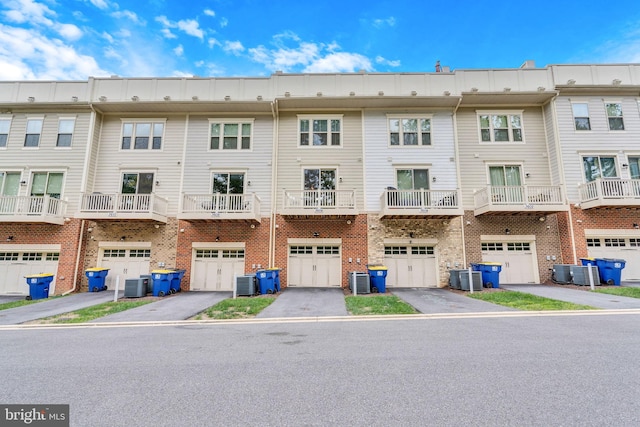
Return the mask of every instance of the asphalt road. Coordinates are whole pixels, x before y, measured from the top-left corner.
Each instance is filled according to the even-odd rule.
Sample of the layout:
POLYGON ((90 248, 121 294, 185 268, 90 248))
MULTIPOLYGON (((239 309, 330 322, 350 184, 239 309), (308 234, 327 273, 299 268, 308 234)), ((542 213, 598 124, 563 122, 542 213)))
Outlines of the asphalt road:
POLYGON ((157 326, 64 328, 0 330, 0 403, 70 403, 72 426, 500 426, 635 426, 640 424, 640 370, 637 363, 640 357, 640 314, 591 314, 576 316, 549 316, 466 318, 385 320, 230 323, 157 326))

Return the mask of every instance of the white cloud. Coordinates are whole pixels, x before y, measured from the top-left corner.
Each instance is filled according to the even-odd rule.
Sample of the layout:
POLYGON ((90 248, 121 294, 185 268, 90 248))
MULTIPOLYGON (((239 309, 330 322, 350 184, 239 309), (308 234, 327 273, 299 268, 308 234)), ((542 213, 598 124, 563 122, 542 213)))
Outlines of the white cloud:
POLYGON ((68 40, 76 40, 82 37, 83 35, 82 31, 76 26, 72 24, 56 24, 56 31, 63 37, 68 40))
POLYGON ((377 19, 373 20, 373 23, 372 23, 375 28, 391 27, 395 26, 396 21, 394 17, 389 17, 387 18, 381 19, 377 19))
POLYGON ((111 13, 111 17, 112 16, 118 19, 126 18, 135 23, 145 24, 144 23, 144 21, 139 18, 137 14, 131 11, 127 10, 122 10, 124 11, 116 11, 111 13))
POLYGON ((162 31, 166 38, 174 38, 167 35, 172 34, 170 31, 164 31, 170 28, 176 28, 191 36, 196 37, 203 40, 204 36, 204 31, 199 27, 199 23, 195 20, 191 19, 182 20, 175 22, 171 21, 165 16, 159 16, 154 19, 166 27, 162 31))
POLYGON ((109 2, 105 0, 87 0, 96 7, 103 10, 107 9, 109 6, 109 2))
POLYGON ((53 22, 44 15, 55 16, 55 12, 45 5, 41 3, 37 3, 31 0, 7 0, 4 6, 8 8, 8 11, 3 12, 8 21, 23 24, 21 23, 42 24, 48 26, 52 26, 53 22))
POLYGON ((214 11, 209 9, 205 9, 204 12, 205 15, 213 17, 214 15, 215 17, 215 13, 214 11))
POLYGON ((182 45, 178 45, 177 47, 173 49, 174 54, 177 56, 183 56, 184 52, 184 49, 182 45))
POLYGON ((402 64, 400 60, 389 60, 381 56, 377 56, 375 59, 376 63, 386 65, 393 67, 398 67, 402 64))
POLYGON ((213 38, 210 38, 207 40, 209 48, 212 48, 217 45, 221 45, 221 44, 217 39, 213 38))
POLYGON ((369 59, 362 55, 353 53, 340 52, 338 53, 333 53, 315 60, 304 69, 303 72, 318 73, 352 72, 361 69, 368 70, 372 70, 372 65, 369 59))
POLYGON ((221 28, 223 28, 227 26, 228 24, 228 20, 227 18, 223 18, 221 19, 219 24, 221 28))
POLYGON ((235 55, 237 55, 244 51, 245 49, 241 42, 239 41, 227 41, 224 43, 223 50, 226 52, 231 53, 235 55))
POLYGON ((77 52, 74 48, 57 39, 48 39, 37 31, 33 30, 12 27, 0 24, 0 79, 20 80, 27 79, 45 79, 58 80, 85 79, 89 76, 109 75, 110 73, 101 69, 94 58, 77 52))
POLYGON ((174 39, 178 37, 167 28, 163 28, 162 30, 161 28, 161 32, 164 37, 168 39, 174 39))
POLYGON ((109 33, 105 32, 103 32, 101 36, 111 44, 115 43, 114 42, 114 38, 109 33))

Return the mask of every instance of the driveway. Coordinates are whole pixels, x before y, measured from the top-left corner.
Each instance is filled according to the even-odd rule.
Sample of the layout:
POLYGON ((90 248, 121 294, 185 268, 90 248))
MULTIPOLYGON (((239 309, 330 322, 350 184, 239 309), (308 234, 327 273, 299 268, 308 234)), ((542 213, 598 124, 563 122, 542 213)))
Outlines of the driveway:
POLYGON ((427 314, 446 313, 462 313, 485 312, 518 311, 515 309, 502 306, 483 301, 477 300, 461 294, 455 293, 443 288, 393 288, 388 290, 402 300, 411 305, 421 313, 427 314))
POLYGON ((278 296, 273 303, 260 312, 255 318, 305 317, 332 316, 347 316, 348 314, 344 299, 344 293, 342 288, 285 288, 278 296))
POLYGON ((12 325, 19 324, 42 318, 53 316, 81 309, 113 300, 113 291, 107 291, 103 292, 88 292, 73 294, 64 297, 48 298, 40 302, 5 310, 0 310, 0 325, 12 325))
POLYGON ((232 292, 180 292, 148 304, 93 320, 89 323, 127 322, 148 321, 174 321, 187 319, 216 304, 221 301, 232 297, 232 292))
POLYGON ((588 305, 594 307, 604 309, 640 309, 640 299, 599 293, 588 291, 589 287, 584 287, 588 290, 580 290, 569 288, 564 288, 559 286, 522 284, 501 284, 500 287, 507 290, 523 292, 539 296, 572 303, 588 305))

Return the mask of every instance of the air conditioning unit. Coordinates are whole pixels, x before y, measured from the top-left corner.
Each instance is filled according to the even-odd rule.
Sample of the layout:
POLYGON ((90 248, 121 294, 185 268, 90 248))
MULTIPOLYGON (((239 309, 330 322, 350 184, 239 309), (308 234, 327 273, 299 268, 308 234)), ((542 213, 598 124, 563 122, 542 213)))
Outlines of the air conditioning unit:
POLYGON ((460 290, 461 288, 460 277, 461 274, 465 274, 465 272, 466 272, 468 276, 468 270, 460 269, 450 269, 449 271, 450 275, 449 280, 449 285, 451 288, 460 290))
POLYGON ((571 271, 571 267, 574 267, 574 265, 568 264, 554 264, 553 268, 552 279, 555 283, 567 284, 571 283, 572 279, 571 271))
POLYGON ((134 298, 146 296, 147 286, 147 279, 141 278, 136 278, 132 279, 126 279, 125 284, 124 297, 130 297, 134 298))
POLYGON ((352 290, 355 288, 357 294, 367 294, 371 292, 370 287, 370 278, 368 273, 360 272, 349 272, 349 289, 352 290))
POLYGON ((591 272, 593 279, 594 286, 600 285, 600 279, 598 267, 594 265, 590 266, 573 266, 572 264, 571 268, 572 282, 576 285, 586 286, 590 286, 589 277, 589 268, 591 268, 591 272))
POLYGON ((245 275, 236 277, 236 296, 252 296, 256 294, 256 278, 255 274, 253 275, 245 275))
MULTIPOLYGON (((483 287, 482 277, 482 273, 479 271, 472 271, 472 275, 473 291, 482 291, 483 287)), ((459 273, 460 283, 460 290, 470 291, 470 283, 468 270, 459 273)))

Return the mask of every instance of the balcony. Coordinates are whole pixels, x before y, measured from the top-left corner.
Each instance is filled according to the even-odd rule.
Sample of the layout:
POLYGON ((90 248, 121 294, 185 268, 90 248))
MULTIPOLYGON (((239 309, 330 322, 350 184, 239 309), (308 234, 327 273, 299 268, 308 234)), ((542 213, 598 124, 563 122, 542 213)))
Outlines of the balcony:
POLYGON ((43 223, 60 225, 64 225, 64 216, 68 202, 46 195, 44 196, 4 196, 0 197, 0 222, 10 222, 43 223))
POLYGON ((384 219, 406 219, 429 218, 443 218, 455 216, 460 216, 464 213, 460 203, 461 198, 458 190, 406 190, 386 189, 381 196, 381 217, 384 219))
POLYGON ((108 194, 98 193, 86 194, 81 194, 79 213, 75 214, 75 218, 99 220, 148 220, 167 223, 167 214, 168 200, 153 194, 108 194))
POLYGON ((640 207, 640 179, 635 179, 599 178, 588 183, 579 185, 579 192, 580 208, 587 209, 601 207, 640 207))
POLYGON ((289 191, 284 191, 282 215, 293 217, 303 217, 308 218, 315 217, 319 218, 330 217, 354 216, 358 214, 356 207, 355 194, 355 190, 311 190, 289 191))
POLYGON ((260 222, 261 201, 259 197, 254 194, 225 194, 216 193, 212 194, 183 194, 181 211, 178 215, 178 219, 190 221, 237 221, 260 222))
POLYGON ((478 216, 486 214, 503 215, 507 214, 514 215, 542 215, 564 211, 568 211, 568 205, 564 202, 561 186, 489 186, 474 193, 474 215, 478 216))

